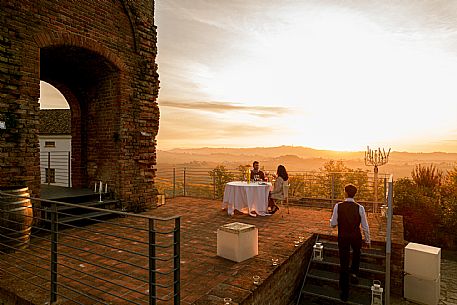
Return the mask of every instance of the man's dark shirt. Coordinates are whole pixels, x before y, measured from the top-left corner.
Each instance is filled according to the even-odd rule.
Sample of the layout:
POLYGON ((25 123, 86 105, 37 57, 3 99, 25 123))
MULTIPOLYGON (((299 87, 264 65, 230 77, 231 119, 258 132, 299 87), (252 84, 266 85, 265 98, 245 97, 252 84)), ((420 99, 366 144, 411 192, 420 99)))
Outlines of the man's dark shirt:
POLYGON ((260 170, 256 172, 253 170, 251 170, 250 177, 251 180, 254 180, 254 175, 259 175, 259 179, 263 181, 265 180, 265 174, 260 170))

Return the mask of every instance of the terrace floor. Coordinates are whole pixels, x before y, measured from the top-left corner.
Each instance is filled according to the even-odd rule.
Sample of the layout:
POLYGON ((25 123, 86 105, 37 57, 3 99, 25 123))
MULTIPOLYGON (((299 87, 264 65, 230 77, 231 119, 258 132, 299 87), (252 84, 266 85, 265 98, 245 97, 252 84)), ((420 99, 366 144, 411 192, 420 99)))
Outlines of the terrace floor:
MULTIPOLYGON (((330 210, 326 209, 307 208, 296 206, 291 206, 289 215, 283 206, 275 215, 263 217, 251 217, 247 215, 238 215, 230 216, 222 210, 221 201, 187 197, 179 197, 171 199, 167 199, 166 204, 143 214, 165 217, 177 215, 181 215, 181 304, 222 304, 223 297, 231 297, 236 303, 257 288, 252 283, 250 274, 247 279, 241 278, 248 276, 239 270, 255 270, 261 278, 267 278, 272 271, 271 258, 278 257, 280 262, 285 260, 297 250, 294 243, 298 236, 304 236, 307 240, 315 233, 330 235, 337 235, 337 230, 329 227, 330 210), (255 225, 259 231, 259 255, 251 259, 237 263, 216 256, 216 234, 219 227, 230 222, 241 222, 255 225), (221 286, 226 288, 221 291, 221 286)), ((48 296, 29 289, 26 283, 10 278, 6 273, 2 273, 0 267, 0 287, 13 291, 22 298, 31 301, 35 304, 43 304, 48 296)), ((378 215, 369 213, 368 217, 373 241, 385 241, 385 220, 378 215)), ((402 221, 400 217, 394 217, 392 238, 394 243, 404 244, 402 221)), ((392 297, 392 304, 407 304, 399 298, 392 297)), ((124 221, 129 218, 119 218, 118 221, 124 221)))

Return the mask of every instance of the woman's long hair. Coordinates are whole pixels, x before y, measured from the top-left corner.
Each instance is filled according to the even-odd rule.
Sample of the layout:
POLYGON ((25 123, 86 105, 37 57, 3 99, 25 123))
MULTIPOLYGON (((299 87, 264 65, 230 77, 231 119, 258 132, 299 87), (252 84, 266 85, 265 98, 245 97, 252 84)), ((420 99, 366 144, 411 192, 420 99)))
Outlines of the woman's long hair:
POLYGON ((277 175, 283 178, 284 181, 287 181, 289 176, 288 175, 288 174, 284 166, 283 165, 279 165, 277 169, 277 175))

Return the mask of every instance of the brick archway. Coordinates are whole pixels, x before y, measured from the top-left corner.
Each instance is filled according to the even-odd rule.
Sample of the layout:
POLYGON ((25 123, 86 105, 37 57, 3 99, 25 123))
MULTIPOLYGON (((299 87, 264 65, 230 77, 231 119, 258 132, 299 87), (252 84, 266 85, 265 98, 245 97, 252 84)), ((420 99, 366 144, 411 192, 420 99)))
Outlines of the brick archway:
POLYGON ((83 0, 76 3, 63 0, 48 1, 14 0, 2 5, 1 22, 8 25, 0 29, 0 44, 6 51, 8 62, 7 72, 1 71, 9 81, 8 86, 0 87, 0 94, 5 97, 0 103, 0 121, 8 121, 6 130, 0 130, 0 162, 5 165, 2 172, 11 174, 0 177, 0 186, 21 183, 26 183, 34 196, 40 196, 39 162, 37 129, 39 81, 43 80, 55 86, 65 97, 71 108, 72 120, 73 182, 74 187, 89 187, 96 181, 101 180, 108 183, 128 208, 140 209, 155 202, 154 173, 152 166, 156 163, 155 142, 159 120, 159 109, 156 101, 158 93, 158 79, 156 62, 156 32, 153 13, 154 0, 124 1, 94 1, 83 0))
POLYGON ((84 48, 67 45, 52 44, 52 46, 40 48, 40 79, 52 84, 56 84, 56 88, 60 88, 63 95, 67 98, 72 114, 72 187, 89 187, 95 181, 101 180, 110 185, 119 187, 119 182, 116 178, 119 171, 117 160, 118 160, 120 146, 117 140, 120 136, 120 112, 119 101, 125 99, 121 97, 120 89, 121 72, 110 62, 100 55, 84 48))

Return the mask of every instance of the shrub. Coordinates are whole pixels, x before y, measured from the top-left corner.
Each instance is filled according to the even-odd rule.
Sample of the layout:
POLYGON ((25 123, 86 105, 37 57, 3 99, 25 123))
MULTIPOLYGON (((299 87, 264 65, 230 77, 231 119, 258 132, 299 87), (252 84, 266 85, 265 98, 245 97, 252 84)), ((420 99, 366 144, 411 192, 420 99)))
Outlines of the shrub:
POLYGON ((235 175, 229 172, 224 166, 220 165, 215 168, 209 172, 209 174, 213 181, 215 185, 215 198, 218 199, 222 199, 223 197, 224 190, 225 186, 226 183, 234 180, 235 175))

